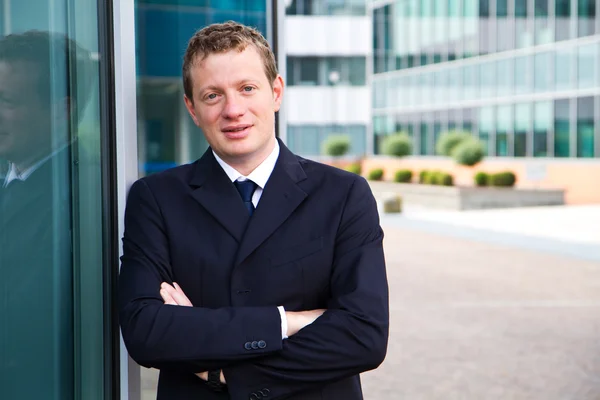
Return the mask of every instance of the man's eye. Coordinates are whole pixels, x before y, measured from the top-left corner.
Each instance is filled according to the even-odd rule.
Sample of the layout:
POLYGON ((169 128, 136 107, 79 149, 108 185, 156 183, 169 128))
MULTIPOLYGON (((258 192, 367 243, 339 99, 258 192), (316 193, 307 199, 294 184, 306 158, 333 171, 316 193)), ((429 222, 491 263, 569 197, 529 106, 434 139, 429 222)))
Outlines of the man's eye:
POLYGON ((207 99, 212 100, 216 98, 218 96, 214 93, 210 93, 212 94, 207 95, 207 99))
POLYGON ((249 86, 245 86, 247 87, 244 87, 244 91, 249 92, 254 90, 254 87, 249 86))

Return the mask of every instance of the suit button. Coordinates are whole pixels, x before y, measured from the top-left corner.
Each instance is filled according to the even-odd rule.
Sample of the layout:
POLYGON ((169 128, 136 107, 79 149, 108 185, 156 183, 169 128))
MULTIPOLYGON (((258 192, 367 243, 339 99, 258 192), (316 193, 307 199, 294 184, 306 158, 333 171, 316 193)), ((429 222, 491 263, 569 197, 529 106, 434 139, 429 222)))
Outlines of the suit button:
POLYGON ((244 344, 244 348, 247 350, 252 350, 252 346, 251 342, 247 342, 244 344))
POLYGON ((262 349, 266 348, 266 342, 264 340, 260 340, 259 342, 258 340, 258 346, 261 350, 262 349))
POLYGON ((257 341, 253 341, 251 344, 251 348, 255 350, 258 349, 258 343, 257 341))

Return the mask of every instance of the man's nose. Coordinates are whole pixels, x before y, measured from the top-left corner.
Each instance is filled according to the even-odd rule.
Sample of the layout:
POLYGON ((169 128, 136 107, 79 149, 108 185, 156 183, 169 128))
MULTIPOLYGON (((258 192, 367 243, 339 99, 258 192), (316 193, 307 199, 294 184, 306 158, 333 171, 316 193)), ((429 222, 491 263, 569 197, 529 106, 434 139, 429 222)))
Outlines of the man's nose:
POLYGON ((231 119, 236 119, 241 116, 244 115, 246 108, 244 101, 240 96, 236 95, 227 96, 225 106, 222 114, 224 118, 231 119))

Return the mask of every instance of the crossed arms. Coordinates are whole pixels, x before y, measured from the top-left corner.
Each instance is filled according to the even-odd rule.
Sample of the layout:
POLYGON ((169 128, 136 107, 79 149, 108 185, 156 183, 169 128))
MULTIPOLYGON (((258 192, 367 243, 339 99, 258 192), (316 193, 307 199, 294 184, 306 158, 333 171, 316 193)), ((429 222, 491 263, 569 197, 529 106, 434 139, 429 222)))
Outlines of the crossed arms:
POLYGON ((185 373, 198 373, 218 369, 222 370, 232 399, 246 398, 251 391, 269 387, 271 398, 277 399, 320 387, 377 367, 385 358, 388 334, 388 305, 387 284, 382 244, 383 234, 380 228, 374 200, 365 181, 357 177, 348 192, 342 218, 336 234, 335 253, 330 281, 330 297, 325 312, 320 316, 321 309, 302 314, 288 314, 288 339, 281 339, 281 318, 277 307, 227 307, 211 309, 180 304, 171 291, 171 299, 161 297, 160 290, 162 282, 172 282, 170 269, 169 242, 159 204, 145 181, 137 181, 130 190, 125 220, 124 247, 119 285, 121 326, 125 343, 132 358, 145 367, 175 370, 185 373), (250 350, 243 346, 250 339, 264 342, 266 346, 250 350), (179 304, 189 307, 173 306, 172 301, 179 304))

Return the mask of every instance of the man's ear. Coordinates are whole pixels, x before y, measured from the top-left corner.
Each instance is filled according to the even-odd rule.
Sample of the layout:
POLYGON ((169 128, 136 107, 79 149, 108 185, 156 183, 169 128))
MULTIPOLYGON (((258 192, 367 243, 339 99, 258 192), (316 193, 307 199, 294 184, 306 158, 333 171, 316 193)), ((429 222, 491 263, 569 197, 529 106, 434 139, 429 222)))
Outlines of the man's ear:
POLYGON ((284 83, 283 79, 281 75, 277 75, 277 76, 273 82, 273 90, 274 106, 274 110, 276 113, 280 109, 283 98, 284 87, 284 83))
POLYGON ((195 111, 194 107, 193 100, 189 99, 185 94, 184 97, 184 101, 188 112, 196 125, 199 126, 199 124, 195 111))

